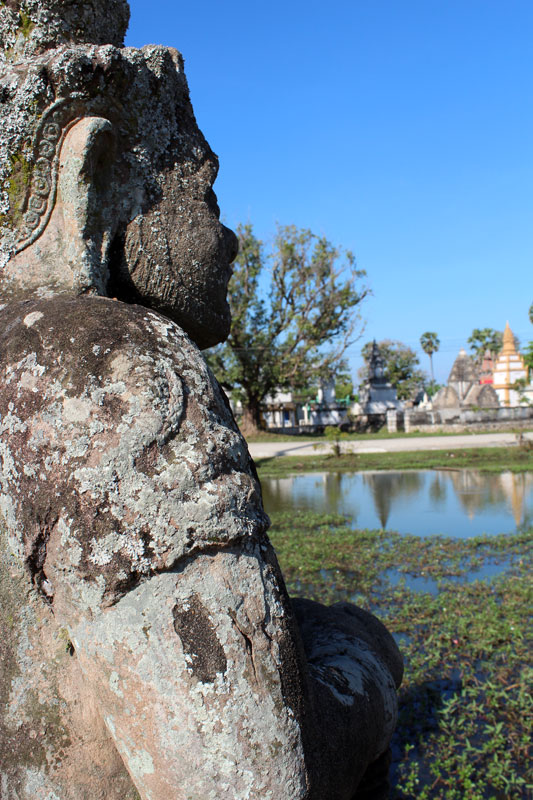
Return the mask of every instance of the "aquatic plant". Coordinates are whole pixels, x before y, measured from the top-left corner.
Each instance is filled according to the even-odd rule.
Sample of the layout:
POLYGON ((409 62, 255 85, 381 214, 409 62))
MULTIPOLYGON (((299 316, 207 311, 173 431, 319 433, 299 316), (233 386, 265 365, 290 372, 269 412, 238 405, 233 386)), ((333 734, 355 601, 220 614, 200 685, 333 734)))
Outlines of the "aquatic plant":
POLYGON ((419 538, 380 530, 353 529, 344 517, 304 512, 274 514, 271 533, 290 592, 326 602, 349 599, 379 615, 395 635, 405 656, 406 672, 400 695, 400 717, 393 744, 393 800, 525 800, 532 797, 533 787, 529 754, 533 715, 532 689, 533 670, 527 665, 531 647, 531 580, 533 531, 461 540, 442 537, 419 538), (500 573, 490 580, 483 580, 484 568, 499 566, 500 573))

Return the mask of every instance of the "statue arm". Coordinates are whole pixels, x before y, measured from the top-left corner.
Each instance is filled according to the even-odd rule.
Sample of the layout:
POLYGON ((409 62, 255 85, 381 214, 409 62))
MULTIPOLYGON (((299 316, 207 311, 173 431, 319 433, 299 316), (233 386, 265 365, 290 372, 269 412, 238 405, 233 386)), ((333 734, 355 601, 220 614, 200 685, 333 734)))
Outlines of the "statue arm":
POLYGON ((80 620, 70 632, 85 678, 100 701, 102 715, 142 798, 239 798, 252 797, 306 799, 308 794, 297 698, 290 697, 291 685, 300 677, 290 673, 295 664, 285 605, 276 572, 268 565, 259 545, 244 547, 244 551, 220 550, 197 556, 171 572, 155 576, 128 593, 96 618, 80 620))

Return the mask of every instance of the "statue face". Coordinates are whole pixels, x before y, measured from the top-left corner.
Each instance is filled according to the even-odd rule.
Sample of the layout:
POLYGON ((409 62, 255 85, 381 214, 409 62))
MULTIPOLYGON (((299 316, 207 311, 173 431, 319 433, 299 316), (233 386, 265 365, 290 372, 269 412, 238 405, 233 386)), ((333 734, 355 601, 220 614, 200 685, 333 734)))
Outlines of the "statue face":
POLYGON ((235 234, 220 223, 218 206, 213 187, 218 169, 218 160, 209 148, 198 128, 191 135, 190 144, 195 143, 194 154, 185 152, 178 146, 173 154, 173 168, 162 170, 159 201, 128 223, 125 236, 122 267, 120 271, 123 289, 118 289, 114 296, 139 302, 156 309, 177 322, 202 349, 226 339, 232 319, 226 297, 228 282, 231 276, 231 263, 237 255, 238 246, 235 234))
POLYGON ((29 59, 35 66, 46 65, 47 85, 34 78, 40 70, 13 72, 14 90, 12 101, 0 108, 0 122, 10 130, 23 116, 29 104, 32 112, 19 131, 19 140, 8 143, 0 154, 0 178, 4 189, 20 185, 20 195, 10 199, 7 229, 4 225, 0 239, 0 297, 14 299, 49 291, 76 295, 99 294, 150 307, 175 320, 202 349, 222 341, 229 334, 230 314, 225 294, 238 246, 235 235, 221 224, 213 187, 219 163, 198 127, 191 107, 181 54, 170 48, 150 46, 141 49, 85 46, 61 47, 29 59), (22 152, 29 179, 16 183, 11 172, 22 152))
POLYGON ((130 172, 127 187, 128 196, 134 197, 140 181, 139 195, 142 199, 129 212, 124 236, 117 239, 118 246, 111 253, 109 295, 150 306, 176 321, 202 349, 225 339, 229 333, 231 318, 226 297, 232 262, 237 254, 237 238, 219 220, 220 213, 213 187, 218 170, 218 161, 197 125, 190 101, 181 55, 174 49, 148 46, 139 51, 123 50, 123 58, 133 65, 135 78, 128 105, 137 109, 133 141, 138 140, 137 150, 145 155, 130 172), (145 162, 153 166, 153 171, 142 171, 145 162))

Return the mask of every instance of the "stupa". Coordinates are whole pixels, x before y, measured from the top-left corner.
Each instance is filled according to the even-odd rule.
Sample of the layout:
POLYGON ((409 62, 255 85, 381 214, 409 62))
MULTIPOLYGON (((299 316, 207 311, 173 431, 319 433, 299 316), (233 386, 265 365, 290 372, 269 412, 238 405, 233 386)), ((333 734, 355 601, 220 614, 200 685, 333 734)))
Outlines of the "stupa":
POLYGON ((528 377, 528 371, 522 357, 516 350, 513 334, 507 321, 503 336, 503 347, 496 360, 493 373, 493 385, 502 406, 509 407, 521 405, 521 394, 514 387, 517 381, 528 377))
POLYGON ((375 339, 372 345, 372 350, 370 356, 368 370, 368 378, 360 392, 360 400, 359 404, 364 414, 383 414, 390 410, 398 409, 402 408, 402 403, 397 397, 396 390, 389 381, 386 375, 384 360, 375 339))

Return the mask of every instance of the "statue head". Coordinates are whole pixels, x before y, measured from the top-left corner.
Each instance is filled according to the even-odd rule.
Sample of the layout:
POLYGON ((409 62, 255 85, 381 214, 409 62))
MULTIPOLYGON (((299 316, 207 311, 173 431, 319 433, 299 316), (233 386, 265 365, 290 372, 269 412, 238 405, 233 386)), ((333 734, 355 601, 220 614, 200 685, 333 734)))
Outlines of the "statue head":
POLYGON ((94 0, 90 3, 79 0, 5 0, 0 9, 0 43, 3 50, 15 51, 19 56, 23 55, 30 56, 38 52, 64 44, 74 43, 111 44, 119 47, 123 45, 129 19, 129 6, 127 0, 94 0))
POLYGON ((0 82, 0 124, 4 133, 0 146, 0 300, 55 293, 75 295, 94 294, 149 306, 176 321, 203 348, 225 339, 229 331, 230 315, 225 293, 237 247, 235 235, 221 224, 213 187, 219 164, 197 125, 191 105, 181 55, 173 49, 155 46, 138 49, 121 47, 129 16, 126 0, 98 0, 89 4, 76 0, 10 0, 0 8, 1 71, 0 82))

